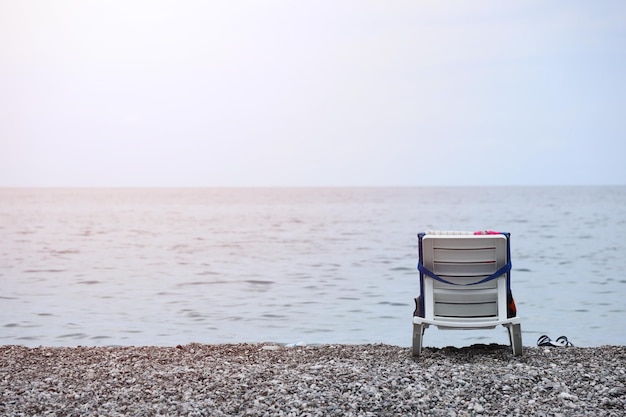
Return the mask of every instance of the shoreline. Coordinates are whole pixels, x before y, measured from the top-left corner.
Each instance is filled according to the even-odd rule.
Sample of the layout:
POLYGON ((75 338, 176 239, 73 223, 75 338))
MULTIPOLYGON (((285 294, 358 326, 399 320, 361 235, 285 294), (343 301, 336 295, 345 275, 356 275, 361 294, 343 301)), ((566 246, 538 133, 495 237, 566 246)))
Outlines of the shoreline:
POLYGON ((618 346, 554 348, 524 347, 524 356, 514 358, 508 345, 477 345, 461 348, 425 348, 421 357, 412 360, 409 348, 380 344, 350 345, 322 345, 287 347, 275 344, 225 344, 207 345, 195 343, 173 347, 28 347, 12 345, 0 346, 0 415, 159 415, 220 416, 244 415, 345 416, 421 415, 445 416, 508 415, 566 416, 575 415, 620 416, 626 412, 626 346, 618 346))

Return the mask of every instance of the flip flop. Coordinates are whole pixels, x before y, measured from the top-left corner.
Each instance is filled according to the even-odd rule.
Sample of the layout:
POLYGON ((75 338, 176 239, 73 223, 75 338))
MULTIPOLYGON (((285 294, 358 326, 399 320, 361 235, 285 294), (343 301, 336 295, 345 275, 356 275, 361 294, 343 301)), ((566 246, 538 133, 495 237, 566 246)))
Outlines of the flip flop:
POLYGON ((573 347, 574 345, 568 340, 566 336, 561 336, 556 339, 556 343, 560 343, 562 346, 567 347, 573 347))
POLYGON ((557 341, 552 341, 547 335, 543 335, 541 336, 540 336, 537 342, 537 346, 541 346, 560 347, 565 346, 557 341))

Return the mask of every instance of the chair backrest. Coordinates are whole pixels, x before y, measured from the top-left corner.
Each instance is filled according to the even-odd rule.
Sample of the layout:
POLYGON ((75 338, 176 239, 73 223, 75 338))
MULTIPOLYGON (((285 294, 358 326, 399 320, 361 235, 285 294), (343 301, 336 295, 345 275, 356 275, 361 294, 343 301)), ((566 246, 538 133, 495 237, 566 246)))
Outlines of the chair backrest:
POLYGON ((465 321, 469 322, 503 320, 507 318, 507 294, 509 290, 509 273, 510 269, 509 250, 509 234, 479 234, 455 232, 448 234, 434 232, 420 235, 420 280, 424 317, 430 320, 453 321, 465 321))

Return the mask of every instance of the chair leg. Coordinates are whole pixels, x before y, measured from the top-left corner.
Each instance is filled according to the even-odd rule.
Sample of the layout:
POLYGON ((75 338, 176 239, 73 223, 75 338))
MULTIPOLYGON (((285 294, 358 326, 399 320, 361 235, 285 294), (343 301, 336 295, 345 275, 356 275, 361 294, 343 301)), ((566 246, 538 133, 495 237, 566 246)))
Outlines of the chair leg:
POLYGON ((514 356, 521 356, 523 351, 522 345, 521 324, 515 324, 508 326, 508 330, 510 342, 512 350, 514 356))
POLYGON ((420 356, 422 348, 423 336, 426 327, 422 324, 417 324, 413 323, 413 334, 412 353, 412 357, 416 357, 420 356))

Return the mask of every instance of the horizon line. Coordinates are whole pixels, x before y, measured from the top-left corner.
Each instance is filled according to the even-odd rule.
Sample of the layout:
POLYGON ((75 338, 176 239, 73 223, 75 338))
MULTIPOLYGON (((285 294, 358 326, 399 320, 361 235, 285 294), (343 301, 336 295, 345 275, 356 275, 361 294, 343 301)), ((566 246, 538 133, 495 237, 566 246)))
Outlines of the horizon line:
POLYGON ((519 188, 546 187, 546 188, 567 187, 624 187, 626 184, 620 184, 617 183, 613 184, 482 184, 478 185, 474 184, 462 184, 454 185, 448 184, 426 185, 0 185, 0 189, 199 189, 220 188, 224 189, 279 188, 285 189, 324 188, 417 188, 519 188))

